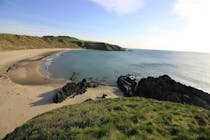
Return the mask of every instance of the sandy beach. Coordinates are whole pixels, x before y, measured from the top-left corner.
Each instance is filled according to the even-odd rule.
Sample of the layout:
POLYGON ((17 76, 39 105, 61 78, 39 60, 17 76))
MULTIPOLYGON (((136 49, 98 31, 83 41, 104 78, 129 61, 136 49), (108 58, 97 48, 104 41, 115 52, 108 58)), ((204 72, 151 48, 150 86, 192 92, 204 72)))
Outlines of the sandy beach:
POLYGON ((67 105, 71 105, 80 103, 90 98, 95 99, 105 93, 108 95, 108 98, 115 98, 123 95, 121 93, 117 88, 107 86, 103 86, 96 88, 90 88, 85 94, 76 96, 75 98, 65 100, 64 102, 57 104, 52 103, 52 98, 54 94, 54 91, 65 85, 60 83, 54 83, 48 79, 40 73, 39 68, 40 62, 48 56, 56 53, 62 51, 72 51, 69 49, 34 49, 32 50, 24 50, 8 51, 4 51, 0 52, 0 113, 1 111, 0 120, 0 140, 8 133, 14 130, 15 128, 20 126, 30 119, 42 113, 67 105))

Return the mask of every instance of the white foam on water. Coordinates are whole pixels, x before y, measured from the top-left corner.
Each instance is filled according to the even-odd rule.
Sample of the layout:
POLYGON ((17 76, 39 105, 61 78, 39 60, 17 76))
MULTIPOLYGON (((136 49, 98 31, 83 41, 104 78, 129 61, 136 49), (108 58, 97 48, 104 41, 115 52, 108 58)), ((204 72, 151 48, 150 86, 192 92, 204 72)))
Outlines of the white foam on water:
MULTIPOLYGON (((65 52, 67 51, 61 51, 63 52, 59 52, 53 55, 51 55, 45 58, 40 65, 40 70, 43 75, 48 79, 54 80, 56 79, 52 79, 52 76, 53 74, 49 72, 49 68, 57 57, 58 57, 65 52)), ((58 79, 55 80, 58 81, 58 79)))

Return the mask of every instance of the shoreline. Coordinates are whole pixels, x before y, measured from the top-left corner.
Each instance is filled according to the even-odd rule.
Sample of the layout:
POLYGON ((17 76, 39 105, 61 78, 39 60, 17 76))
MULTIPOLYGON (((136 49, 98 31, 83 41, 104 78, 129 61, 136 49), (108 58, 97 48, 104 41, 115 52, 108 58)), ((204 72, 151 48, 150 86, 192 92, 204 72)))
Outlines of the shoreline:
POLYGON ((38 115, 51 110, 64 106, 68 105, 72 105, 81 103, 90 98, 94 100, 105 93, 108 95, 108 98, 117 98, 123 95, 117 88, 108 86, 101 86, 97 88, 89 88, 85 94, 79 95, 74 98, 67 99, 63 102, 58 104, 53 103, 52 100, 55 90, 61 88, 65 83, 56 83, 48 79, 41 73, 39 68, 40 64, 43 60, 49 56, 54 54, 57 52, 75 50, 73 49, 34 49, 30 50, 24 50, 6 51, 0 52, 0 111, 2 115, 0 115, 0 140, 16 128, 22 125, 32 118, 38 115), (14 63, 14 67, 11 67, 14 63), (8 70, 10 66, 11 68, 8 70))
MULTIPOLYGON (((17 62, 11 66, 9 68, 8 72, 8 76, 11 80, 17 84, 26 85, 43 85, 52 84, 56 84, 55 81, 54 81, 49 78, 48 78, 40 71, 41 63, 47 59, 47 58, 57 54, 57 53, 61 53, 66 51, 53 51, 55 52, 48 52, 41 55, 35 57, 22 60, 17 62)), ((72 51, 72 50, 68 50, 70 51, 72 51)), ((64 83, 59 83, 62 84, 64 83)))

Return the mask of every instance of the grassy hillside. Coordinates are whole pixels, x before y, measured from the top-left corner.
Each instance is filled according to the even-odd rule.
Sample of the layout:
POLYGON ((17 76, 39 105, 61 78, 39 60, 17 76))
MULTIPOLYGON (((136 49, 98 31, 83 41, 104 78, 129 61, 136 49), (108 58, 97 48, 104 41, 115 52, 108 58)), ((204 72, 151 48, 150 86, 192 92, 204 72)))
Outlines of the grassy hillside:
POLYGON ((86 140, 99 139, 121 140, 128 139, 135 140, 159 139, 163 140, 167 139, 180 140, 190 139, 205 140, 210 139, 210 111, 198 107, 187 105, 173 103, 141 98, 121 98, 119 99, 109 99, 93 102, 87 102, 82 104, 64 107, 38 116, 29 121, 21 127, 16 129, 15 131, 5 137, 4 140, 35 139, 43 140, 52 139, 63 139, 61 140, 70 139, 82 139, 86 140))
POLYGON ((76 38, 65 36, 56 36, 58 37, 52 36, 47 36, 39 37, 20 35, 4 34, 0 34, 0 50, 14 50, 25 49, 52 48, 84 48, 88 49, 105 50, 116 51, 123 50, 122 48, 116 45, 107 44, 107 43, 96 42, 92 42, 88 41, 80 40, 76 38))

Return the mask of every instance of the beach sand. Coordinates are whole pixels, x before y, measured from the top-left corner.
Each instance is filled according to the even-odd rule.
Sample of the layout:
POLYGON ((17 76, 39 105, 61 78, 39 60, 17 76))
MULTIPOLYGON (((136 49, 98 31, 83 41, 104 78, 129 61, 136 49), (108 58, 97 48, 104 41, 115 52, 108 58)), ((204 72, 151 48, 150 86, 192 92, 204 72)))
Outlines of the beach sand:
POLYGON ((0 114, 0 139, 2 139, 7 133, 12 132, 15 128, 20 126, 30 119, 42 113, 67 105, 79 104, 86 100, 90 98, 95 100, 98 96, 102 96, 105 92, 108 96, 108 98, 116 98, 122 96, 122 94, 117 88, 106 86, 101 86, 97 88, 91 88, 84 94, 76 96, 75 98, 67 99, 63 102, 58 104, 53 103, 52 100, 55 91, 64 85, 64 83, 55 83, 45 77, 40 73, 39 68, 40 63, 44 58, 57 52, 64 51, 72 51, 69 49, 35 49, 31 50, 26 50, 6 51, 0 52, 0 114))

